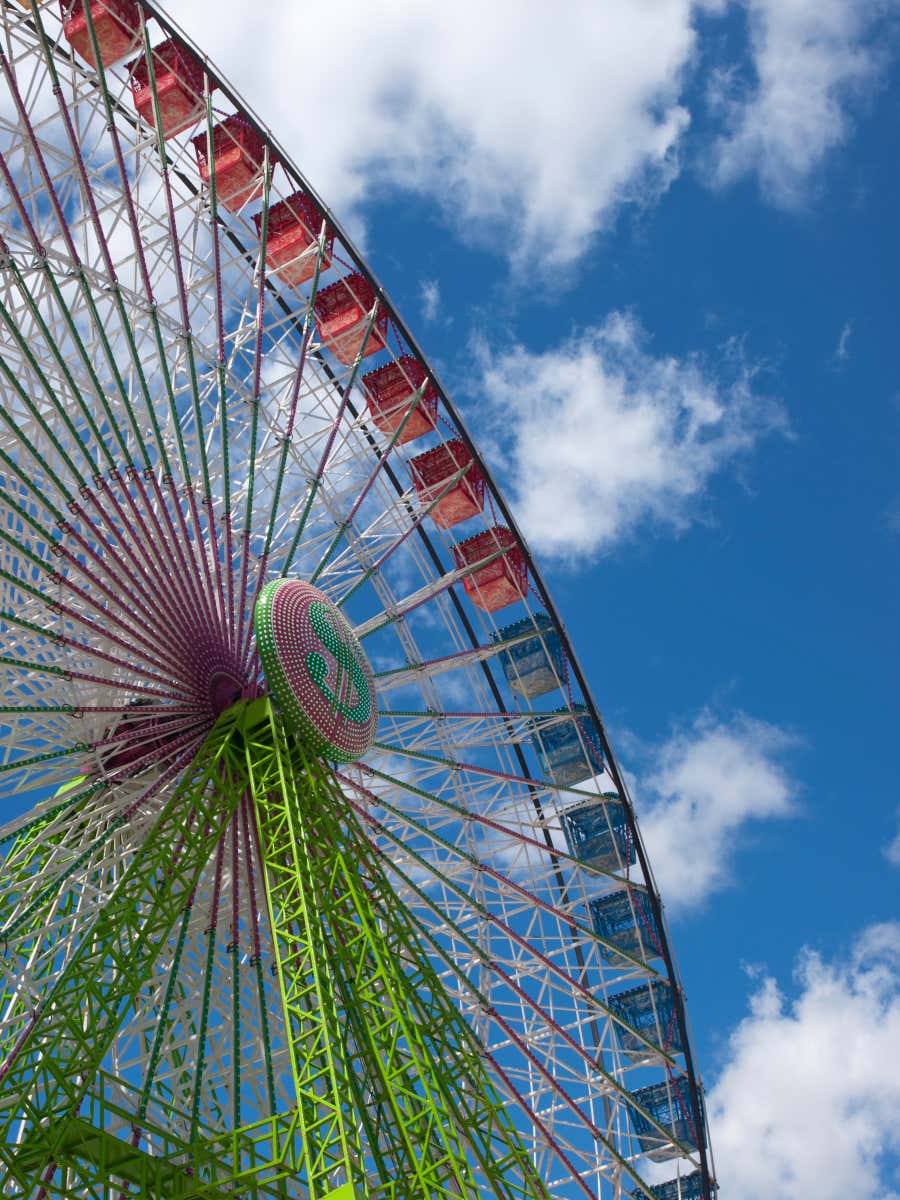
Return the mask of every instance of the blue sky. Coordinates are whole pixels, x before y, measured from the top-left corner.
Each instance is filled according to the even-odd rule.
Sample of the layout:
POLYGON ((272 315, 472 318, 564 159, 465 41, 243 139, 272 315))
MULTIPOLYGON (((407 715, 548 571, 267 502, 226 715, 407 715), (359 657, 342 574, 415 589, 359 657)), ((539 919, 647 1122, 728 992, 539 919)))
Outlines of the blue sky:
POLYGON ((182 0, 168 8, 243 93, 362 246, 487 453, 553 591, 628 773, 671 923, 710 1105, 719 1179, 732 1200, 900 1196, 900 913, 900 795, 897 788, 900 375, 897 358, 900 5, 890 0, 610 0, 564 4, 333 0, 325 11, 273 0, 259 14, 206 0, 182 0))

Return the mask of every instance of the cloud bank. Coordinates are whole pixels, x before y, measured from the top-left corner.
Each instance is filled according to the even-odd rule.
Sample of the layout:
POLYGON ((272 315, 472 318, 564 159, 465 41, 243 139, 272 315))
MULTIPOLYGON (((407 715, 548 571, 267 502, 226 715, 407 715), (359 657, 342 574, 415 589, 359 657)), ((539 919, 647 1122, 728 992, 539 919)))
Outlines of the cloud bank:
POLYGON ((829 961, 807 949, 798 960, 793 996, 787 996, 774 978, 761 977, 752 998, 749 1013, 730 1036, 726 1063, 707 1099, 719 1183, 732 1200, 896 1200, 900 1191, 896 1158, 900 1145, 900 922, 872 925, 858 938, 847 961, 829 961))
POLYGON ((712 479, 754 448, 764 435, 787 428, 782 406, 753 392, 753 372, 733 345, 715 368, 696 357, 653 356, 644 330, 631 314, 618 312, 555 348, 535 354, 519 344, 495 356, 482 348, 479 390, 487 409, 484 424, 493 431, 517 518, 536 551, 574 559, 605 552, 646 525, 682 530, 699 514, 697 502, 712 479))
POLYGON ((734 84, 739 72, 718 72, 714 103, 727 128, 715 146, 715 178, 719 184, 729 184, 746 175, 756 174, 766 197, 782 207, 794 207, 806 201, 811 177, 830 153, 845 142, 851 134, 853 110, 876 81, 885 58, 885 46, 875 42, 885 16, 898 7, 895 0, 746 0, 750 41, 752 82, 734 84))
POLYGON ((741 714, 726 722, 705 711, 691 725, 651 751, 649 772, 642 774, 636 788, 635 803, 640 826, 659 889, 669 911, 675 913, 698 906, 716 891, 730 884, 733 873, 733 858, 740 836, 751 822, 787 818, 796 811, 795 794, 784 759, 796 740, 777 727, 741 714))

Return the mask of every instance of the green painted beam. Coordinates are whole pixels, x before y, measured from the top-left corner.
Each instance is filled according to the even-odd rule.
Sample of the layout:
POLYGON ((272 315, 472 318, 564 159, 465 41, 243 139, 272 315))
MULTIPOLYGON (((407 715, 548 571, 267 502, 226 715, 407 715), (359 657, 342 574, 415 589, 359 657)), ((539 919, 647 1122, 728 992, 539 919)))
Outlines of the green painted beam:
POLYGON ((222 715, 195 761, 162 810, 153 829, 136 851, 128 869, 56 982, 38 1016, 6 1064, 0 1087, 0 1165, 11 1178, 26 1186, 35 1183, 31 1149, 41 1146, 44 1167, 58 1158, 85 1095, 162 950, 172 938, 200 874, 242 794, 241 786, 224 786, 242 743, 236 709, 222 715), (18 1141, 29 1144, 28 1155, 20 1162, 18 1141))
POLYGON ((340 1129, 366 1122, 361 1103, 353 1104, 360 1080, 375 1136, 364 1149, 370 1170, 350 1158, 347 1173, 364 1195, 394 1195, 401 1180, 403 1195, 411 1200, 490 1195, 505 1200, 536 1200, 547 1195, 484 1063, 481 1046, 442 986, 411 920, 396 897, 380 857, 373 851, 332 771, 286 731, 277 712, 267 703, 267 718, 246 743, 248 769, 259 823, 272 925, 298 1098, 316 1081, 321 1122, 326 1122, 320 1085, 327 1073, 335 1092, 327 1104, 335 1143, 340 1129))
MULTIPOLYGON (((413 919, 397 898, 385 864, 366 836, 330 766, 304 748, 268 698, 237 705, 222 716, 124 871, 113 893, 80 942, 0 1078, 0 1168, 8 1197, 29 1197, 47 1175, 47 1196, 78 1200, 121 1196, 124 1186, 149 1200, 218 1200, 236 1189, 245 1198, 281 1197, 298 1188, 307 1200, 455 1200, 490 1196, 498 1200, 545 1200, 547 1194, 485 1063, 483 1049, 443 987, 413 919), (176 1136, 180 1119, 175 1110, 155 1132, 145 1126, 146 1105, 123 1111, 104 1098, 105 1060, 163 951, 179 947, 194 889, 202 871, 221 861, 223 838, 244 797, 243 815, 254 825, 262 868, 258 894, 267 912, 275 961, 266 990, 269 1005, 279 1005, 295 1103, 252 1125, 219 1133, 198 1126, 195 1094, 192 1135, 176 1136), (128 1140, 133 1124, 144 1130, 143 1149, 128 1140)), ((146 1069, 152 1081, 157 1050, 154 1042, 146 1069)))

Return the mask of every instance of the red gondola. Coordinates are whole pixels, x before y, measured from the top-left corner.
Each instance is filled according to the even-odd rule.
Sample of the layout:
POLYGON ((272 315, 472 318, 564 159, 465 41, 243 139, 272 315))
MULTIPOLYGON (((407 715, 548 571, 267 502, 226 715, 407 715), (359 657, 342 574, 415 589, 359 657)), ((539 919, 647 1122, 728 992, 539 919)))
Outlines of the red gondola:
POLYGON ((438 400, 437 390, 433 382, 427 379, 427 373, 422 363, 409 355, 403 355, 395 362, 389 363, 364 376, 362 382, 367 398, 369 411, 376 428, 392 436, 404 421, 403 427, 397 439, 397 444, 403 444, 435 430, 438 400), (425 389, 417 405, 406 420, 411 403, 424 384, 425 389))
POLYGON ((527 567, 523 553, 511 531, 507 527, 495 526, 458 544, 452 549, 456 565, 461 568, 486 560, 490 560, 464 578, 464 588, 473 604, 485 611, 492 612, 524 598, 527 593, 527 567))
MULTIPOLYGON (((290 286, 297 286, 314 276, 318 254, 318 242, 324 219, 315 201, 304 192, 298 192, 269 208, 267 229, 266 262, 269 270, 290 286)), ((335 234, 330 225, 326 225, 324 249, 321 268, 323 272, 329 269, 335 234)), ((263 213, 254 215, 258 235, 262 235, 263 213)))
POLYGON ((132 0, 92 0, 89 6, 89 14, 85 12, 84 0, 60 0, 60 6, 64 21, 63 31, 66 39, 79 56, 95 67, 94 51, 88 23, 88 14, 92 21, 99 50, 102 67, 108 67, 134 51, 140 40, 140 18, 137 4, 132 0))
MULTIPOLYGON (((203 65, 173 37, 153 48, 153 68, 163 137, 168 138, 195 124, 203 113, 203 65)), ((145 55, 129 64, 132 92, 137 110, 144 120, 156 126, 156 115, 149 66, 145 55)))
MULTIPOLYGON (((232 114, 214 127, 212 139, 213 159, 215 169, 216 203, 235 212, 256 195, 262 193, 263 183, 262 175, 265 147, 261 134, 240 114, 232 114)), ((212 172, 208 157, 208 136, 204 132, 193 139, 201 179, 206 183, 210 182, 212 172)))
POLYGON ((482 511, 484 504, 485 481, 474 462, 470 449, 460 440, 454 439, 413 458, 410 467, 419 499, 423 506, 435 503, 429 514, 439 527, 448 528, 482 511), (462 471, 465 472, 451 486, 447 486, 462 471))
POLYGON ((368 356, 386 348, 388 312, 382 304, 368 334, 370 315, 376 300, 375 292, 370 282, 361 273, 353 273, 318 293, 314 306, 320 339, 343 364, 351 365, 359 355, 368 356))

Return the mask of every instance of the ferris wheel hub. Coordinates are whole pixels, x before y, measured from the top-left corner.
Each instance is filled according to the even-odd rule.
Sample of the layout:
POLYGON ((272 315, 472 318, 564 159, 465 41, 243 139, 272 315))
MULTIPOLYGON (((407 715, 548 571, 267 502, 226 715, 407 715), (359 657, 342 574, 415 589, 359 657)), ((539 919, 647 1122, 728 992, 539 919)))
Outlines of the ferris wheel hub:
POLYGON ((241 680, 232 672, 226 670, 214 672, 209 683, 209 698, 214 714, 219 715, 238 701, 244 693, 245 689, 241 680))
POLYGON ((265 677, 272 694, 312 752, 345 763, 357 759, 369 749, 374 740, 378 716, 373 673, 363 649, 343 613, 323 592, 302 581, 280 579, 267 584, 261 591, 254 613, 256 638, 265 677))

